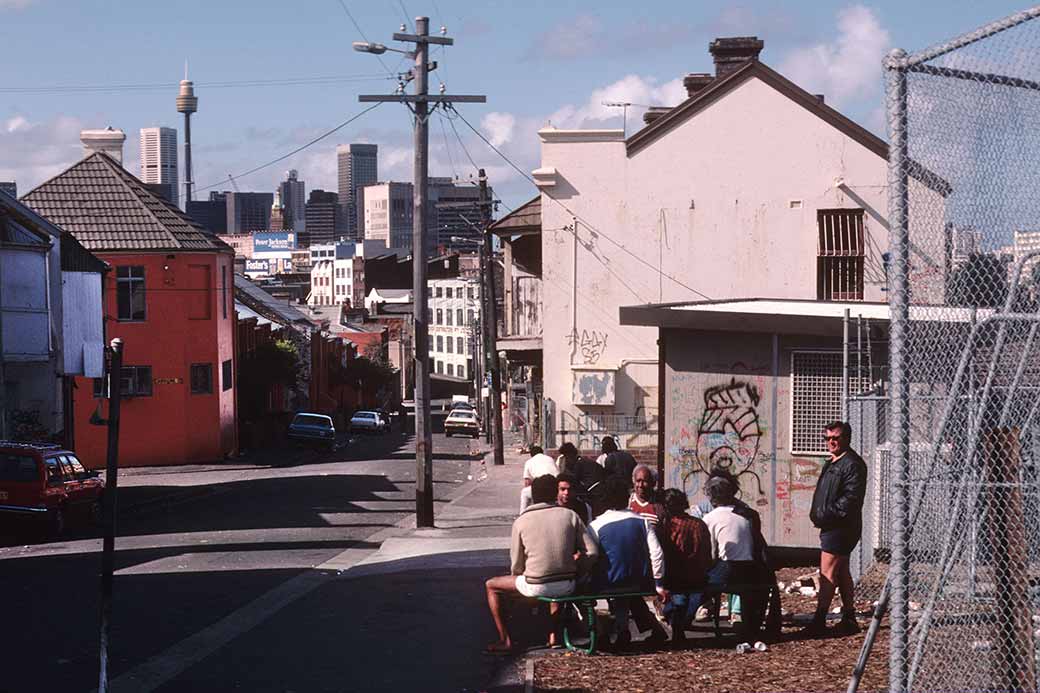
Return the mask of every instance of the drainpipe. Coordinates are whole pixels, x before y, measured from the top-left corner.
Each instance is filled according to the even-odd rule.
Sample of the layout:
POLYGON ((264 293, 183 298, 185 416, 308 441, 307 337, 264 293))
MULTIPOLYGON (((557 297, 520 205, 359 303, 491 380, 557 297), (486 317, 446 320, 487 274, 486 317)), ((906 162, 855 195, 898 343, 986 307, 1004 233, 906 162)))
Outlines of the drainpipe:
POLYGON ((571 305, 571 340, 570 365, 574 366, 574 359, 577 349, 577 340, 576 328, 577 322, 577 275, 578 261, 577 222, 576 217, 572 217, 572 282, 571 305))

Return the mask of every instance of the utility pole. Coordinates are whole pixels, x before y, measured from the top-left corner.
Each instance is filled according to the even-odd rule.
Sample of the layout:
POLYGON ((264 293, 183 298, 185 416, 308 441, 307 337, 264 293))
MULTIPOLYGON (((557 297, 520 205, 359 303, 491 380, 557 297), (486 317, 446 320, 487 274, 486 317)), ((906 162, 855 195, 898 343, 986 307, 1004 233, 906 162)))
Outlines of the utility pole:
POLYGON ((483 239, 482 254, 484 258, 484 275, 488 320, 485 333, 488 369, 491 377, 492 418, 490 423, 492 428, 493 460, 495 465, 504 465, 500 367, 497 350, 497 315, 494 259, 490 232, 491 202, 487 186, 487 179, 484 169, 479 169, 478 177, 480 198, 481 228, 483 239))
POLYGON ((103 498, 103 533, 99 643, 99 693, 109 692, 108 669, 109 640, 114 564, 114 540, 116 529, 116 506, 118 482, 118 452, 123 351, 123 342, 119 337, 111 340, 110 363, 108 375, 108 393, 109 405, 107 439, 106 482, 103 498))
POLYGON ((415 82, 415 94, 373 95, 359 95, 359 102, 395 102, 409 105, 414 116, 413 245, 413 302, 415 389, 414 393, 416 456, 416 523, 419 528, 434 526, 433 494, 432 436, 430 422, 430 412, 427 262, 426 252, 428 165, 428 120, 431 112, 428 106, 453 102, 486 102, 486 97, 475 95, 429 95, 428 90, 428 72, 437 65, 428 61, 429 44, 453 45, 453 39, 443 36, 429 36, 429 18, 422 16, 415 19, 415 34, 393 33, 394 40, 416 44, 414 51, 405 51, 389 48, 379 43, 357 42, 353 44, 355 50, 377 54, 390 50, 414 58, 414 66, 404 79, 415 82))

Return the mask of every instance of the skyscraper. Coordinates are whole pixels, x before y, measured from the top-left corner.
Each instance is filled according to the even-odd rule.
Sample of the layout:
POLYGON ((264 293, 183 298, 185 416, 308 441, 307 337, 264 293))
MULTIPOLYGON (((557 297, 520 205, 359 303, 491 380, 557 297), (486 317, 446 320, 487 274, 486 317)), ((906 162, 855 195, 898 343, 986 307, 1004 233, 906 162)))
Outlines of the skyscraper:
POLYGON ((226 233, 231 234, 250 233, 256 231, 265 231, 270 229, 271 211, 274 197, 273 193, 241 192, 226 192, 226 212, 227 216, 226 233))
POLYGON ((306 206, 306 232, 298 237, 298 246, 302 248, 305 241, 307 246, 333 243, 337 238, 337 230, 341 225, 339 218, 341 211, 338 194, 319 189, 311 190, 306 206))
POLYGON ((192 200, 186 203, 186 214, 215 235, 225 235, 227 231, 227 192, 210 191, 208 201, 192 200))
POLYGON ((298 172, 294 169, 288 171, 286 180, 279 183, 279 190, 281 202, 283 206, 284 224, 286 229, 290 229, 300 233, 305 231, 305 207, 306 203, 305 182, 298 179, 298 172))
POLYGON ((140 129, 140 177, 141 181, 152 186, 168 200, 175 204, 177 203, 178 185, 177 129, 165 127, 150 127, 140 129))
MULTIPOLYGON (((412 248, 413 228, 413 183, 397 182, 387 182, 363 187, 365 240, 380 240, 385 242, 387 247, 393 249, 408 249, 412 248)), ((432 247, 431 239, 427 237, 427 246, 432 247)))
POLYGON ((338 191, 340 203, 343 208, 342 232, 349 238, 357 240, 357 218, 358 202, 356 193, 359 188, 378 182, 378 146, 374 144, 350 144, 337 146, 338 182, 338 191))
MULTIPOLYGON (((458 184, 450 178, 442 178, 430 177, 428 181, 428 195, 430 206, 427 217, 430 221, 427 232, 429 240, 433 246, 449 250, 458 250, 466 253, 474 251, 475 247, 472 243, 457 244, 451 241, 452 236, 473 240, 481 240, 480 226, 479 187, 471 184, 458 184)), ((494 192, 489 190, 491 199, 494 192)))

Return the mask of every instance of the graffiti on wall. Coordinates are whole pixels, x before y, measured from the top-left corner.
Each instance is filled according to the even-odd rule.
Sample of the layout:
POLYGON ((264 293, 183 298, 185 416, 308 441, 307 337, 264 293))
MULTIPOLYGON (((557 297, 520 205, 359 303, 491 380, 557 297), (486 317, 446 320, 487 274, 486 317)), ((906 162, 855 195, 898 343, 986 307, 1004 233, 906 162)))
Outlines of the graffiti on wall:
POLYGON ((595 365, 603 354, 607 344, 608 337, 607 333, 594 330, 580 330, 574 329, 566 337, 568 346, 574 347, 585 365, 595 365))
MULTIPOLYGON (((761 397, 759 388, 750 382, 733 378, 728 382, 711 386, 702 391, 700 405, 701 413, 696 427, 680 426, 670 452, 677 463, 676 468, 677 479, 688 494, 696 493, 701 483, 700 475, 706 476, 715 467, 726 469, 739 478, 744 475, 751 475, 755 480, 759 496, 764 496, 759 470, 754 467, 760 460, 761 442, 766 426, 760 421, 758 409, 761 397)), ((688 395, 676 393, 673 382, 672 406, 687 404, 688 395)))

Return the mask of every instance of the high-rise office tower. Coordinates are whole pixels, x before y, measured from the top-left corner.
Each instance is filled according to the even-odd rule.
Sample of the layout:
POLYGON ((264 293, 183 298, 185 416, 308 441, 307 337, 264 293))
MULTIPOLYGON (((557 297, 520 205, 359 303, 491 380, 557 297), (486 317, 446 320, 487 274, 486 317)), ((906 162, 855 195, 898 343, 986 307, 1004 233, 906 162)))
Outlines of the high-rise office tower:
POLYGON ((286 180, 279 183, 279 190, 281 202, 283 206, 284 222, 285 228, 293 230, 299 234, 305 230, 305 207, 306 203, 305 182, 298 179, 298 172, 294 169, 288 171, 286 180))
POLYGON ((205 201, 199 200, 191 200, 186 203, 186 214, 205 228, 215 235, 225 235, 227 231, 227 192, 210 191, 209 199, 205 201))
MULTIPOLYGON (((365 240, 380 240, 385 242, 387 247, 393 249, 412 249, 413 227, 413 183, 397 182, 387 182, 368 186, 363 188, 365 240)), ((429 233, 426 240, 428 248, 433 247, 429 233)))
POLYGON ((377 164, 378 146, 374 144, 350 144, 337 146, 338 190, 340 204, 343 208, 343 218, 341 222, 341 230, 349 239, 357 239, 357 221, 358 207, 357 190, 362 187, 374 184, 378 181, 378 168, 377 164))
POLYGON ((150 127, 140 129, 140 179, 172 203, 177 204, 178 182, 177 129, 165 127, 150 127))
MULTIPOLYGON (((430 221, 427 234, 434 247, 441 248, 446 251, 458 250, 464 253, 474 252, 476 246, 468 242, 456 243, 452 242, 453 236, 471 240, 480 240, 482 236, 480 230, 481 211, 479 204, 479 187, 471 184, 458 184, 450 178, 430 177, 428 181, 428 191, 429 205, 427 216, 430 221)), ((493 191, 488 190, 493 200, 493 191)))
POLYGON ((271 219, 271 209, 274 197, 273 193, 239 192, 226 192, 226 212, 227 216, 226 233, 231 234, 249 233, 269 230, 271 219))
POLYGON ((311 245, 326 244, 334 242, 338 237, 337 229, 341 227, 340 216, 342 211, 337 193, 316 189, 311 191, 306 206, 306 232, 298 235, 298 246, 303 247, 303 242, 307 242, 307 248, 311 245))

